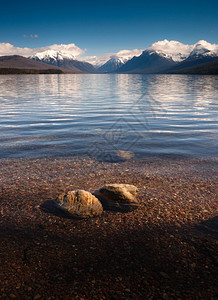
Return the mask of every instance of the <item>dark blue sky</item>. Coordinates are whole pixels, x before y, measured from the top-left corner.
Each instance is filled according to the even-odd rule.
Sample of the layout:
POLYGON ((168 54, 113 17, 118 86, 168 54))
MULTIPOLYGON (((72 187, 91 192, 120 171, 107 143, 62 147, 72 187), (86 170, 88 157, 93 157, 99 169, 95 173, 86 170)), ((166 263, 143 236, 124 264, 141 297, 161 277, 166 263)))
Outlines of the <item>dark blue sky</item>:
POLYGON ((113 1, 100 1, 96 0, 90 1, 67 1, 63 0, 43 1, 39 0, 34 2, 30 1, 19 0, 14 2, 8 1, 1 2, 0 33, 0 42, 9 42, 16 46, 23 47, 38 47, 45 46, 56 43, 74 43, 81 48, 87 48, 87 55, 101 54, 107 52, 116 52, 122 49, 132 49, 134 48, 143 49, 156 41, 165 39, 172 40, 177 40, 184 43, 192 44, 201 39, 206 40, 211 43, 218 43, 218 1, 157 1, 140 1, 125 1, 121 0, 113 1), (38 38, 30 38, 30 35, 38 35, 38 38))

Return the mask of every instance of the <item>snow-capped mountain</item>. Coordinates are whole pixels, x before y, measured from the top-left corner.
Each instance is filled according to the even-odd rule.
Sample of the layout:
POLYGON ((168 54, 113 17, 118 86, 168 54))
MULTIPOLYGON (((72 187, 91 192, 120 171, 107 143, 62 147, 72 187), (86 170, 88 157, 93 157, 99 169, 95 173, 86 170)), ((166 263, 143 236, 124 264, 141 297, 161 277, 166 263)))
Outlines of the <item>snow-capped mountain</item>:
POLYGON ((108 73, 114 72, 122 66, 124 65, 127 60, 127 59, 120 58, 116 56, 112 56, 105 64, 98 68, 98 70, 99 72, 108 73))
POLYGON ((146 49, 147 50, 152 52, 153 51, 164 57, 169 58, 176 62, 180 62, 188 58, 189 56, 198 55, 209 56, 207 55, 216 56, 218 55, 218 45, 216 44, 211 44, 203 40, 201 40, 198 42, 192 45, 188 45, 181 43, 177 41, 169 41, 165 39, 166 40, 156 42, 146 49))
POLYGON ((165 40, 154 43, 149 47, 145 50, 152 52, 155 52, 160 55, 166 58, 169 58, 176 62, 182 61, 188 57, 192 49, 192 45, 185 45, 177 41, 169 41, 165 39, 165 40))
POLYGON ((89 63, 80 61, 75 59, 75 57, 73 54, 64 52, 59 50, 60 51, 54 50, 47 50, 45 51, 36 53, 36 54, 30 57, 33 60, 43 62, 47 64, 54 65, 70 71, 73 72, 81 72, 96 73, 96 69, 90 64, 89 63))
POLYGON ((138 57, 134 57, 130 60, 129 60, 122 66, 116 71, 119 73, 147 73, 145 74, 154 73, 159 73, 174 66, 176 63, 169 57, 167 57, 161 53, 156 51, 150 50, 146 50, 138 57))
POLYGON ((203 40, 202 40, 197 43, 193 45, 193 48, 189 55, 189 57, 206 57, 210 56, 213 57, 218 56, 218 45, 214 44, 211 44, 203 40))

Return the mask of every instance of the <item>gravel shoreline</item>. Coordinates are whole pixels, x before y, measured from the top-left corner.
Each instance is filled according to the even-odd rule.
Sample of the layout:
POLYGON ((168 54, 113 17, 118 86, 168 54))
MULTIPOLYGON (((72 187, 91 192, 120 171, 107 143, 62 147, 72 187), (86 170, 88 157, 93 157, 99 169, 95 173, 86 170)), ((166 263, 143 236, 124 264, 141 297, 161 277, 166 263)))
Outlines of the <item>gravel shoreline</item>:
POLYGON ((18 159, 0 160, 0 299, 168 299, 217 299, 217 284, 215 275, 217 270, 216 241, 218 236, 217 221, 217 160, 177 159, 132 160, 120 163, 100 162, 94 159, 82 157, 63 157, 55 159, 50 158, 34 159, 18 159), (77 220, 64 217, 51 210, 43 210, 43 204, 56 198, 59 193, 75 189, 84 189, 92 192, 107 183, 127 183, 136 185, 139 189, 140 209, 127 213, 104 211, 101 217, 91 219, 77 220))

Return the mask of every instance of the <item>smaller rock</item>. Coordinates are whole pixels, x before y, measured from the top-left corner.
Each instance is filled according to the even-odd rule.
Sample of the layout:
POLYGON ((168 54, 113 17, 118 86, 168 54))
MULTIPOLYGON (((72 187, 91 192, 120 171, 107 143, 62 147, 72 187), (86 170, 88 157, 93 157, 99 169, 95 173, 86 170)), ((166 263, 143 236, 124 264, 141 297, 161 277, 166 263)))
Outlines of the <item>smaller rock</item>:
POLYGON ((134 157, 134 153, 130 151, 117 150, 116 154, 118 158, 122 159, 123 161, 128 160, 129 160, 134 157))
POLYGON ((98 190, 94 192, 94 196, 98 197, 102 204, 106 209, 124 211, 130 211, 135 209, 138 208, 139 203, 136 199, 137 194, 138 190, 134 185, 124 184, 109 184, 104 186, 98 190))
POLYGON ((77 190, 73 191, 69 191, 68 193, 64 193, 58 196, 57 200, 56 198, 56 203, 59 208, 74 217, 78 218, 82 218, 93 217, 101 215, 103 209, 102 205, 98 199, 93 195, 89 192, 82 190, 77 190))

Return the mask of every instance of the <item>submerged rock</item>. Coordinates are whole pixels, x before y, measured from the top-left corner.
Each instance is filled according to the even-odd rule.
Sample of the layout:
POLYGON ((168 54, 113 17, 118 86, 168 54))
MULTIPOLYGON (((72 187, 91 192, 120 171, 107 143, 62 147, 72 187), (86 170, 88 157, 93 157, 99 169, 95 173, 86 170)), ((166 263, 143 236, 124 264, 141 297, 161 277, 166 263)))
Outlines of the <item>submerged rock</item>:
POLYGON ((103 151, 98 154, 100 155, 97 155, 98 160, 100 161, 113 163, 124 162, 133 158, 134 157, 134 153, 130 151, 116 150, 117 151, 113 150, 115 151, 103 151))
POLYGON ((103 208, 101 202, 93 195, 90 192, 82 190, 76 190, 74 191, 69 191, 68 193, 64 193, 58 196, 57 200, 56 198, 56 203, 59 208, 74 217, 78 218, 82 218, 93 217, 101 215, 103 208))
POLYGON ((129 160, 134 157, 134 153, 130 151, 117 150, 116 153, 117 157, 123 160, 123 161, 128 160, 129 160))
POLYGON ((106 209, 116 210, 123 211, 129 211, 133 210, 137 208, 139 204, 136 198, 138 191, 137 187, 133 185, 125 184, 108 184, 99 189, 99 190, 95 191, 94 195, 99 198, 99 199, 103 205, 106 209))

